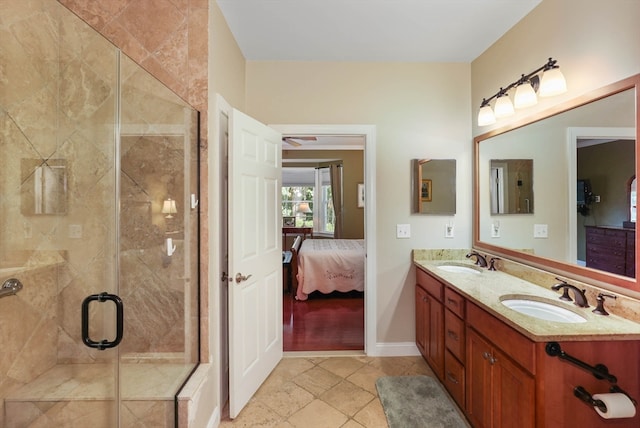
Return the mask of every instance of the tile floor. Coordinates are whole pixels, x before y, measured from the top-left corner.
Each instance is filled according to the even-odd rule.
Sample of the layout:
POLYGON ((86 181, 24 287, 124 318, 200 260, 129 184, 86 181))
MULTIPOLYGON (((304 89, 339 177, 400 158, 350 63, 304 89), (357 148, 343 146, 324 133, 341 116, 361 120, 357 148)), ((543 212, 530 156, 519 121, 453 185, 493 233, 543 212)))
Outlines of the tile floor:
POLYGON ((319 356, 300 356, 286 355, 236 419, 230 420, 227 412, 219 427, 246 427, 353 428, 364 427, 368 428, 387 427, 386 419, 376 391, 375 382, 378 377, 392 375, 434 375, 422 357, 394 357, 374 358, 363 355, 319 356))

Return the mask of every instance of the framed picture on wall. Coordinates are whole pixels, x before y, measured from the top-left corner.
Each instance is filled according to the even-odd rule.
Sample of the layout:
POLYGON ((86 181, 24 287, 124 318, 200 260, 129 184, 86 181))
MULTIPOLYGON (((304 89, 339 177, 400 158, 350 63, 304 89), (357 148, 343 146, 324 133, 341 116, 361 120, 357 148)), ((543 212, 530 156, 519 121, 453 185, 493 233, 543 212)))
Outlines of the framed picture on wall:
POLYGON ((283 218, 283 227, 295 227, 295 219, 297 219, 293 216, 286 216, 284 217, 283 218))
POLYGON ((432 200, 432 180, 430 179, 423 179, 421 185, 421 201, 426 202, 428 202, 432 200))

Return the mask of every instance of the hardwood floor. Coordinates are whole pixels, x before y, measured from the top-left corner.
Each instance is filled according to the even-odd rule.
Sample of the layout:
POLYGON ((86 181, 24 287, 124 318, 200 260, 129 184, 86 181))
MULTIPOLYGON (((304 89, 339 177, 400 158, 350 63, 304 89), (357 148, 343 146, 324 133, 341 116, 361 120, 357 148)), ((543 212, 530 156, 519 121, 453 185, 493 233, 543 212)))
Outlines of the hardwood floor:
POLYGON ((283 294, 283 348, 285 352, 289 351, 364 350, 364 294, 360 292, 341 293, 337 292, 326 295, 318 292, 313 292, 306 301, 296 301, 290 293, 283 294))

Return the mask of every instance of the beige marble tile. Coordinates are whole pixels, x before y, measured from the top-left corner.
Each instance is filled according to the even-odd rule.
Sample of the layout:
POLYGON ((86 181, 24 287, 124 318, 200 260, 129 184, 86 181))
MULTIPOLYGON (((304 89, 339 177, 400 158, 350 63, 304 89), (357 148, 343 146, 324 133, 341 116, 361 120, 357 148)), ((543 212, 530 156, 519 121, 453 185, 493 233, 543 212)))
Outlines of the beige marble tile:
POLYGON ((324 402, 317 399, 291 416, 288 420, 295 428, 319 428, 340 427, 348 420, 347 416, 324 402))
POLYGON ((388 426, 386 417, 382 406, 379 400, 372 400, 369 404, 357 413, 353 418, 356 421, 362 425, 368 428, 387 428, 388 426))
POLYGON ((324 360, 319 363, 319 366, 337 375, 342 377, 346 377, 352 374, 360 368, 364 366, 367 363, 359 358, 349 357, 337 357, 333 358, 329 358, 324 360))
POLYGON ((282 416, 287 417, 310 403, 314 399, 313 395, 293 382, 289 381, 279 385, 277 388, 270 388, 260 389, 255 395, 255 399, 264 404, 277 413, 282 416))
POLYGON ((294 382, 315 396, 319 395, 326 391, 340 382, 341 378, 331 372, 317 366, 292 379, 294 382))
POLYGON ((380 377, 388 375, 384 371, 376 367, 370 365, 366 365, 359 369, 351 375, 346 378, 349 381, 376 396, 377 396, 377 390, 375 385, 375 381, 380 377))
POLYGON ((266 427, 287 426, 284 418, 259 401, 251 400, 247 406, 242 410, 236 419, 232 420, 226 419, 222 420, 219 426, 220 428, 229 427, 239 428, 242 427, 266 427))
POLYGON ((353 416, 376 397, 374 395, 368 392, 348 381, 344 380, 341 382, 322 394, 320 398, 343 413, 351 417, 353 416))

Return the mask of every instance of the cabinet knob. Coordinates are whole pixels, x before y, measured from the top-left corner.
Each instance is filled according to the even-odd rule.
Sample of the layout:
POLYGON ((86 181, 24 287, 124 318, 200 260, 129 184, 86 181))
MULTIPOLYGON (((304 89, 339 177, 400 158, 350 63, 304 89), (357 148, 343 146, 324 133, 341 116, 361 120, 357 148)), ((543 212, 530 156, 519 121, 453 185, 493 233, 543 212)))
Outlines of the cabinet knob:
POLYGON ((446 375, 448 380, 453 383, 456 384, 460 383, 459 382, 454 376, 451 372, 447 371, 446 375))

